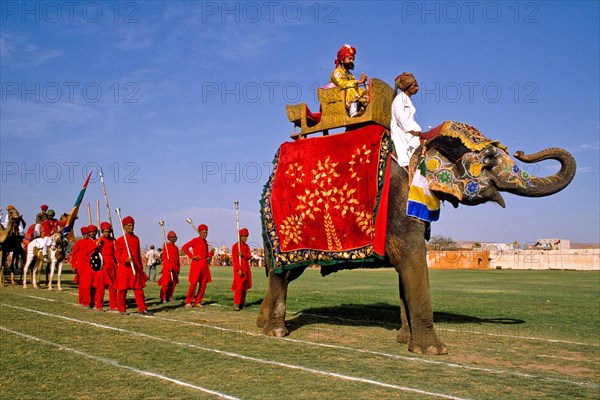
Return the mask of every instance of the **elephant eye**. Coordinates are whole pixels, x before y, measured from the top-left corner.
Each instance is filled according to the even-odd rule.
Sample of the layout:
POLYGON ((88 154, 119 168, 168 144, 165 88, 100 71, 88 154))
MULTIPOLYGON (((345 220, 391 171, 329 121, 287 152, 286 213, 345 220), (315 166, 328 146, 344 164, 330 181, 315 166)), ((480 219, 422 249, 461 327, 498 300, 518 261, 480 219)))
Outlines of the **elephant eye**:
POLYGON ((488 155, 483 158, 482 163, 486 166, 492 166, 496 164, 496 156, 494 155, 488 155))

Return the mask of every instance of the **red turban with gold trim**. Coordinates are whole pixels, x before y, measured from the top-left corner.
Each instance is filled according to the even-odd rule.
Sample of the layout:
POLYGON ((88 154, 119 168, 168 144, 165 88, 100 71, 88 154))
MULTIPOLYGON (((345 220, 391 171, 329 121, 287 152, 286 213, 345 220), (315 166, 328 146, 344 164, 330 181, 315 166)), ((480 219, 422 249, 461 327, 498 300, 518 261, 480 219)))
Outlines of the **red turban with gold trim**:
POLYGON ((335 61, 335 63, 336 67, 340 65, 340 64, 346 57, 350 56, 354 56, 356 53, 356 48, 355 48, 348 44, 346 44, 340 48, 337 53, 337 57, 335 61))

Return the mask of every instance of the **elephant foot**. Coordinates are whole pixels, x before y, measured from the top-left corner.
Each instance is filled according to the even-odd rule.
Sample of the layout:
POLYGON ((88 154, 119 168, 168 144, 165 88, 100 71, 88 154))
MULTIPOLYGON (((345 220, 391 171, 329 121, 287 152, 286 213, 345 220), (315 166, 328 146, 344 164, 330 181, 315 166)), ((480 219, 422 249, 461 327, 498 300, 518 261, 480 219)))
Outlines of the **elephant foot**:
POLYGON ((57 291, 62 291, 62 290, 61 286, 57 286, 57 291))
POLYGON ((35 285, 32 285, 34 289, 38 289, 39 287, 38 286, 34 284, 35 285))
POLYGON ((48 285, 48 291, 52 291, 53 290, 51 285, 48 285))
POLYGON ((27 285, 25 284, 22 285, 23 289, 27 289, 27 285))
POLYGON ((263 328, 267 325, 268 319, 266 316, 261 313, 260 312, 256 320, 256 324, 258 328, 263 328))
POLYGON ((262 332, 266 335, 272 337, 283 337, 287 335, 288 331, 286 327, 284 322, 268 322, 263 328, 262 332))
POLYGON ((448 354, 448 349, 445 343, 439 340, 434 332, 433 334, 423 335, 422 334, 420 338, 423 340, 419 340, 413 336, 408 343, 408 350, 412 352, 417 354, 436 355, 441 355, 448 354))
POLYGON ((406 326, 402 326, 402 328, 398 331, 397 335, 396 340, 399 343, 408 343, 410 340, 411 335, 410 334, 410 329, 406 326))

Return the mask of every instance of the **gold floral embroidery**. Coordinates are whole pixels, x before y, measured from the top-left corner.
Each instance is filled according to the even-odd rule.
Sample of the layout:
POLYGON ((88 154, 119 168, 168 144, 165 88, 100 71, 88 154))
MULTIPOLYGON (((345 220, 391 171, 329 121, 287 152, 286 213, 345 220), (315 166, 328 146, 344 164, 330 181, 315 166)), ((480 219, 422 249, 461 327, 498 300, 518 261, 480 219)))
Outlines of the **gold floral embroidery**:
MULTIPOLYGON (((334 179, 340 177, 340 173, 337 172, 338 162, 333 162, 329 156, 324 160, 318 160, 316 167, 311 170, 312 179, 310 180, 311 186, 305 189, 304 193, 296 196, 299 203, 295 209, 299 214, 288 216, 280 226, 280 234, 282 238, 282 244, 284 248, 291 242, 298 244, 302 239, 303 221, 307 218, 314 220, 322 215, 327 242, 328 250, 342 250, 342 243, 337 234, 335 225, 332 216, 332 212, 339 212, 343 218, 348 213, 354 215, 357 225, 365 235, 373 238, 375 233, 373 214, 365 211, 365 207, 355 198, 356 188, 351 188, 347 182, 341 188, 334 185, 334 179)), ((370 163, 370 150, 364 145, 355 150, 348 164, 349 176, 357 181, 363 178, 357 177, 358 173, 354 168, 356 163, 365 164, 370 163)), ((297 162, 289 165, 286 173, 292 181, 292 186, 302 181, 305 174, 299 175, 300 168, 297 162)))
POLYGON ((302 182, 305 175, 303 171, 302 170, 302 165, 301 165, 296 162, 297 163, 290 164, 289 163, 288 168, 285 173, 289 178, 292 183, 291 184, 292 187, 295 187, 297 183, 301 183, 302 182))

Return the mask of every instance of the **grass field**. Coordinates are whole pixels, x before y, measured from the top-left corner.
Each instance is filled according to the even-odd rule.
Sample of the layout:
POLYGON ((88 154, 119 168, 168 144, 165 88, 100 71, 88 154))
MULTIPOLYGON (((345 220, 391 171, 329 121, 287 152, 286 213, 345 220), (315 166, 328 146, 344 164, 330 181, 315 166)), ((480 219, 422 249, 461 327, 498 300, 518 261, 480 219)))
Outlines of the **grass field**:
MULTIPOLYGON (((397 277, 393 269, 345 271, 322 278, 317 270, 309 270, 289 287, 287 318, 291 335, 282 339, 263 337, 254 322, 267 284, 262 270, 254 269, 255 286, 246 298, 249 306, 240 312, 232 311, 231 270, 225 267, 212 268, 213 282, 208 286, 205 308, 185 310, 181 304, 188 286, 184 278, 176 291, 174 303, 158 304, 158 285, 149 282, 145 296, 156 317, 103 313, 78 307, 76 287, 63 284, 63 292, 9 286, 0 288, 0 369, 0 399, 208 399, 217 397, 255 399, 423 399, 433 398, 472 399, 594 399, 600 398, 600 274, 596 272, 542 271, 430 271, 437 331, 450 347, 448 356, 416 356, 394 341, 399 322, 397 277)), ((62 282, 70 282, 73 275, 65 274, 62 282)), ((135 311, 135 304, 131 298, 130 311, 135 311)))

